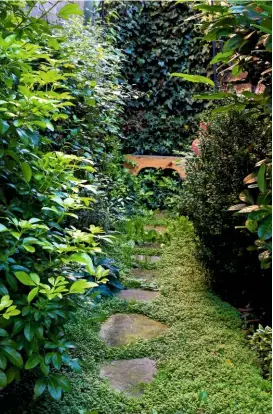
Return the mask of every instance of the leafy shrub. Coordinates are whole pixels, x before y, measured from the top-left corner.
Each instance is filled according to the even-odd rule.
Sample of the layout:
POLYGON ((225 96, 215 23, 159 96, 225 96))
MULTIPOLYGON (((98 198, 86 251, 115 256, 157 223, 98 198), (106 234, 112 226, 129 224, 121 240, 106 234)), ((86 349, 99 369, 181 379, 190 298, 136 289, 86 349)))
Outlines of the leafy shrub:
POLYGON ((230 207, 229 210, 238 210, 238 214, 244 214, 248 216, 244 226, 237 226, 240 228, 245 228, 252 233, 257 233, 258 238, 253 245, 248 247, 248 250, 258 250, 262 268, 270 268, 272 261, 272 164, 270 159, 265 159, 256 163, 255 167, 257 167, 256 171, 248 175, 243 181, 248 184, 248 190, 244 190, 240 195, 240 199, 243 203, 230 207))
POLYGON ((62 73, 66 75, 65 85, 73 100, 73 104, 64 108, 64 119, 57 125, 55 130, 50 134, 51 142, 55 149, 64 149, 74 154, 81 155, 91 158, 96 166, 96 174, 95 178, 98 195, 91 212, 81 211, 79 220, 80 226, 88 226, 94 224, 106 226, 108 229, 112 226, 112 222, 120 218, 125 213, 130 200, 129 195, 130 191, 122 167, 121 144, 121 114, 124 108, 124 99, 129 95, 130 91, 125 81, 121 82, 121 66, 124 59, 123 53, 116 47, 114 47, 115 35, 113 31, 102 31, 98 23, 94 26, 85 23, 79 18, 75 18, 71 21, 66 23, 63 30, 65 39, 60 50, 55 52, 62 66, 62 73))
POLYGON ((272 376, 272 328, 267 325, 264 329, 262 325, 259 325, 258 329, 254 333, 250 338, 250 342, 251 348, 255 350, 259 357, 263 371, 265 375, 271 378, 272 376))
POLYGON ((200 34, 193 20, 186 20, 194 14, 185 3, 181 4, 166 1, 152 2, 111 2, 107 5, 109 19, 114 18, 114 23, 118 30, 118 46, 124 50, 126 60, 123 64, 123 74, 138 95, 128 100, 123 118, 123 128, 126 139, 123 146, 125 152, 144 154, 170 154, 176 149, 183 149, 189 144, 189 138, 196 129, 195 115, 208 105, 201 102, 193 102, 192 96, 194 92, 202 90, 201 86, 177 82, 170 77, 170 73, 184 71, 205 74, 210 52, 210 46, 206 44, 201 44, 198 38, 200 34))
POLYGON ((187 179, 184 183, 182 197, 182 211, 186 212, 191 218, 201 242, 200 249, 200 254, 211 271, 213 284, 223 296, 237 304, 247 304, 250 299, 263 309, 269 306, 269 301, 267 297, 269 279, 265 273, 260 271, 258 262, 255 252, 246 252, 246 247, 253 243, 253 236, 243 230, 239 231, 233 227, 241 224, 240 219, 228 212, 228 208, 237 201, 237 196, 243 188, 243 178, 253 169, 256 162, 266 155, 270 144, 271 126, 269 121, 258 121, 254 118, 240 117, 238 111, 219 115, 210 115, 208 119, 208 131, 203 133, 200 140, 201 156, 188 159, 187 170, 187 179))
POLYGON ((151 169, 147 168, 141 171, 135 180, 135 187, 139 197, 139 201, 149 209, 156 210, 174 209, 179 200, 179 196, 182 190, 182 182, 181 178, 177 172, 169 169, 165 170, 157 169, 151 169))
MULTIPOLYGON (((85 209, 90 210, 99 187, 94 176, 95 170, 90 152, 73 148, 77 141, 76 137, 80 130, 72 131, 73 124, 82 122, 69 108, 80 106, 82 91, 88 86, 81 75, 83 69, 78 66, 79 62, 70 61, 65 53, 61 55, 63 41, 68 42, 68 35, 60 28, 53 29, 41 18, 31 17, 31 11, 36 2, 5 2, 0 4, 1 25, 0 30, 1 63, 0 74, 0 135, 1 143, 0 174, 1 178, 0 201, 1 218, 0 231, 0 381, 1 389, 19 378, 22 370, 34 370, 37 375, 34 391, 38 398, 46 389, 54 399, 60 399, 63 391, 69 391, 70 387, 66 377, 57 372, 65 366, 80 371, 80 361, 72 358, 69 351, 74 347, 65 337, 64 326, 71 319, 76 307, 72 298, 76 295, 89 295, 90 291, 100 283, 106 283, 111 270, 107 263, 98 262, 94 265, 94 257, 101 252, 100 244, 109 242, 102 229, 91 225, 82 230, 70 225, 70 220, 78 217, 77 213, 85 209), (74 136, 69 143, 64 140, 70 134, 74 136)), ((78 5, 65 5, 59 14, 67 18, 69 13, 81 14, 78 5)), ((100 71, 100 67, 93 67, 93 74, 100 71)))

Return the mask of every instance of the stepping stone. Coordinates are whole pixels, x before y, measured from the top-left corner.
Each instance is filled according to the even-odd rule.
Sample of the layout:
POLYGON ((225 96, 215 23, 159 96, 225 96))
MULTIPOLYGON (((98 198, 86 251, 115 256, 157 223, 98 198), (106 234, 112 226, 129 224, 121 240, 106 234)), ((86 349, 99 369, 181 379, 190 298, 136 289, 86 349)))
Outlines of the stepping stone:
POLYGON ((126 345, 137 341, 141 339, 149 339, 157 337, 167 329, 167 325, 161 323, 157 321, 151 319, 143 315, 137 314, 115 314, 110 317, 102 324, 101 329, 99 333, 99 337, 109 346, 117 346, 126 345))
POLYGON ((133 254, 132 259, 140 262, 155 263, 157 262, 162 258, 159 256, 148 256, 141 254, 143 255, 134 255, 133 254))
POLYGON ((150 383, 157 372, 156 364, 155 361, 148 358, 137 358, 139 359, 123 360, 116 360, 102 366, 100 370, 100 376, 108 379, 113 389, 118 392, 122 392, 129 397, 138 397, 142 395, 144 391, 144 383, 150 383))
POLYGON ((154 299, 161 295, 160 294, 160 293, 156 291, 152 291, 141 289, 126 289, 128 290, 123 290, 119 292, 116 296, 121 299, 127 300, 128 301, 132 300, 137 301, 149 301, 154 299))
POLYGON ((158 226, 146 225, 145 227, 144 225, 144 230, 154 230, 160 234, 164 234, 165 233, 167 229, 166 226, 158 226))
POLYGON ((134 278, 138 280, 144 280, 148 282, 155 282, 155 273, 153 270, 135 269, 131 269, 131 272, 134 278))

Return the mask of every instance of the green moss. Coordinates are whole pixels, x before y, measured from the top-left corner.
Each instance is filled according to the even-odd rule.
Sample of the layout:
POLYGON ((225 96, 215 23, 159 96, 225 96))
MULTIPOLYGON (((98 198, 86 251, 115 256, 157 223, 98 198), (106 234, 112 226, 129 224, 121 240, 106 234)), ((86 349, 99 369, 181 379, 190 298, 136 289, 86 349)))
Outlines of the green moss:
POLYGON ((169 326, 162 336, 151 340, 141 341, 118 348, 109 349, 97 338, 100 324, 92 320, 92 311, 87 307, 78 311, 76 321, 67 327, 67 335, 77 346, 76 355, 85 359, 86 367, 81 374, 69 373, 72 383, 72 393, 66 394, 62 402, 54 402, 46 398, 33 404, 27 408, 17 409, 16 414, 26 412, 33 414, 79 414, 87 410, 97 409, 100 414, 151 414, 153 408, 160 414, 173 414, 180 410, 185 414, 268 414, 271 410, 270 383, 263 379, 255 360, 255 354, 248 348, 248 344, 240 328, 241 322, 237 311, 207 290, 205 270, 195 258, 194 236, 192 226, 186 219, 181 218, 173 235, 171 245, 166 247, 156 273, 157 283, 161 290, 161 296, 155 302, 137 303, 127 303, 114 298, 101 303, 98 308, 106 317, 115 313, 138 313, 146 315, 169 326), (158 374, 152 383, 144 386, 144 395, 139 399, 130 399, 111 390, 106 381, 99 378, 99 366, 102 361, 114 359, 125 359, 149 356, 157 361, 158 374), (202 390, 208 394, 207 399, 200 401, 199 395, 202 390))

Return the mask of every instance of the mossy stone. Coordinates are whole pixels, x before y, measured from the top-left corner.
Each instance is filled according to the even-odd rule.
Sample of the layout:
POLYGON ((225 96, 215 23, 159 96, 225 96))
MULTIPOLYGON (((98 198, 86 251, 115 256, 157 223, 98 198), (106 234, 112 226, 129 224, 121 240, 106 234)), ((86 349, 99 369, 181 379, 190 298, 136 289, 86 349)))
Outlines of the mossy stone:
POLYGON ((126 290, 121 290, 116 296, 121 299, 129 301, 148 301, 153 300, 159 296, 161 295, 158 291, 154 291, 141 289, 128 289, 126 290))
POLYGON ((157 321, 151 319, 143 315, 137 314, 115 314, 110 317, 102 324, 101 329, 99 333, 100 338, 109 346, 117 346, 126 345, 137 341, 143 339, 149 339, 157 337, 167 329, 167 325, 161 323, 157 321))
POLYGON ((157 372, 156 364, 155 361, 148 358, 136 358, 138 359, 124 360, 116 360, 102 366, 100 370, 100 377, 108 379, 113 389, 118 392, 122 392, 126 395, 130 397, 138 397, 142 395, 144 391, 145 384, 150 383, 157 372))

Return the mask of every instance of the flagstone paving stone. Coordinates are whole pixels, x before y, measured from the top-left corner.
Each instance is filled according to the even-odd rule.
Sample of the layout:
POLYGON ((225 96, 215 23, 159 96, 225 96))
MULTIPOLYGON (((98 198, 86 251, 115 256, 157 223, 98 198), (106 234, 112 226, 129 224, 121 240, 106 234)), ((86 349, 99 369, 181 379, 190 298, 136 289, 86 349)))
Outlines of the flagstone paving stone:
POLYGON ((115 360, 109 363, 102 366, 100 370, 100 376, 108 379, 113 389, 118 392, 122 392, 131 397, 138 397, 143 394, 144 388, 144 383, 150 383, 153 379, 157 372, 156 364, 155 361, 149 358, 136 358, 138 359, 124 360, 115 360))
POLYGON ((139 255, 133 255, 132 258, 133 260, 141 262, 154 263, 158 262, 161 259, 160 256, 148 256, 141 254, 139 255))
POLYGON ((126 290, 121 290, 116 296, 121 299, 127 300, 128 301, 133 300, 138 301, 149 301, 154 299, 161 295, 158 291, 154 291, 141 289, 128 289, 126 290))
POLYGON ((138 280, 143 280, 147 282, 155 282, 155 271, 153 270, 140 269, 136 268, 138 269, 131 269, 131 273, 133 277, 134 278, 138 280))
POLYGON ((164 234, 165 233, 167 229, 166 226, 157 226, 148 225, 144 226, 144 229, 147 230, 154 230, 159 233, 162 234, 164 234))
POLYGON ((167 325, 161 323, 157 321, 151 319, 143 315, 137 314, 115 314, 110 317, 102 324, 101 329, 99 333, 100 338, 109 346, 117 346, 126 345, 137 341, 143 339, 149 339, 154 338, 160 335, 168 328, 167 325))

